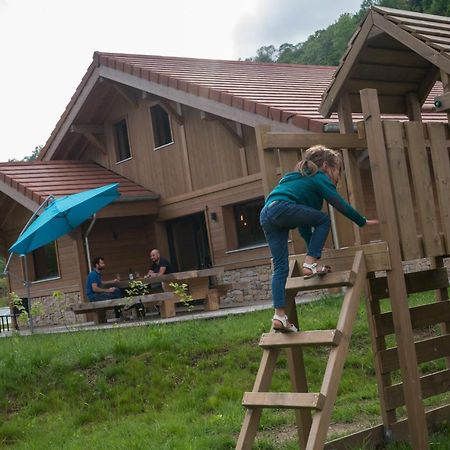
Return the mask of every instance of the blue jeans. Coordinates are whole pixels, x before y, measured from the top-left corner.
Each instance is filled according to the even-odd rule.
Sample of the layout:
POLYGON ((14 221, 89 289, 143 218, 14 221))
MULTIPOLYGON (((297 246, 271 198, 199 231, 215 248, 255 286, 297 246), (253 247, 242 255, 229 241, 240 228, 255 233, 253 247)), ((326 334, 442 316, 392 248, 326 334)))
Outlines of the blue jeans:
MULTIPOLYGON (((107 292, 97 293, 92 294, 89 298, 89 302, 93 302, 114 299, 118 299, 123 297, 121 291, 117 287, 115 291, 111 293, 107 292)), ((115 317, 117 318, 121 317, 122 313, 122 307, 120 306, 116 306, 115 308, 114 306, 115 317)))
POLYGON ((90 302, 102 301, 105 300, 122 298, 122 294, 120 290, 121 289, 116 289, 115 291, 111 293, 109 292, 95 293, 90 296, 89 299, 90 302))
POLYGON ((324 244, 329 232, 331 224, 329 216, 323 212, 303 205, 281 201, 275 201, 264 207, 260 214, 260 222, 267 240, 273 259, 272 294, 274 308, 285 308, 285 285, 289 270, 288 253, 288 234, 290 229, 301 227, 312 227, 312 232, 311 237, 307 247, 307 254, 315 258, 320 259, 324 244))

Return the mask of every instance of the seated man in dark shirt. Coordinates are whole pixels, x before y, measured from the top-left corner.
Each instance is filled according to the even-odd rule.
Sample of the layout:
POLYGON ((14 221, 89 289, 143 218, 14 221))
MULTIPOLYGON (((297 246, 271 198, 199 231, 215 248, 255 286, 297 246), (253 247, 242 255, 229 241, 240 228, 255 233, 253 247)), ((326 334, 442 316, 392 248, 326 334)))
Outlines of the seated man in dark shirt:
POLYGON ((150 268, 145 277, 153 277, 173 273, 172 267, 170 263, 167 259, 161 257, 158 249, 153 249, 150 253, 150 258, 152 263, 150 268))
MULTIPOLYGON (((174 272, 170 263, 167 259, 161 257, 158 249, 154 249, 150 251, 151 266, 148 272, 145 277, 149 278, 172 273, 174 272)), ((161 289, 161 283, 152 283, 151 286, 152 289, 161 289)))
MULTIPOLYGON (((103 281, 101 273, 106 267, 105 262, 103 257, 97 257, 92 260, 93 269, 88 275, 86 283, 86 294, 90 302, 94 302, 104 300, 122 298, 121 292, 119 288, 113 285, 119 283, 118 279, 107 281, 103 281)), ((115 311, 116 318, 121 317, 121 308, 116 306, 115 311)))

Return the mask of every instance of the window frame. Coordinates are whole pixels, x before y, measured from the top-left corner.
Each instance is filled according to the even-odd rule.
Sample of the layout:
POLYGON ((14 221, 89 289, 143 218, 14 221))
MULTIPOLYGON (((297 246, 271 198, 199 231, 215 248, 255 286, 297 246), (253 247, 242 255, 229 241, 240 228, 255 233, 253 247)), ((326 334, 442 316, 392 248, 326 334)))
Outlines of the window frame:
MULTIPOLYGON (((262 239, 256 241, 244 243, 241 241, 242 237, 239 232, 238 216, 238 212, 236 211, 236 207, 243 205, 254 203, 261 201, 261 209, 264 204, 264 197, 258 197, 241 201, 228 205, 222 206, 222 214, 224 222, 224 229, 226 241, 226 253, 230 253, 240 251, 253 249, 268 246, 262 231, 262 239)), ((259 223, 259 213, 256 218, 258 225, 259 223)))
POLYGON ((172 119, 171 115, 161 103, 156 102, 150 105, 149 105, 148 109, 150 117, 150 122, 152 131, 153 143, 153 151, 156 151, 174 144, 175 143, 174 138, 172 119), (155 124, 154 117, 152 113, 152 108, 159 107, 167 116, 170 133, 171 142, 166 143, 158 146, 156 141, 155 124))
POLYGON ((132 145, 130 136, 129 125, 129 121, 127 115, 117 119, 112 122, 112 128, 114 143, 115 152, 116 160, 115 164, 121 164, 132 159, 133 158, 132 145), (125 122, 126 128, 126 132, 128 144, 129 152, 129 156, 123 159, 119 160, 119 142, 116 130, 116 125, 122 122, 125 122))
POLYGON ((28 272, 28 279, 31 284, 37 284, 46 282, 60 279, 62 278, 61 271, 60 261, 57 240, 56 240, 46 245, 54 244, 56 262, 57 274, 56 276, 50 276, 46 278, 35 279, 37 275, 36 274, 36 265, 34 255, 34 251, 29 253, 22 258, 22 272, 25 280, 27 279, 27 275, 25 271, 25 264, 23 258, 27 258, 28 272))

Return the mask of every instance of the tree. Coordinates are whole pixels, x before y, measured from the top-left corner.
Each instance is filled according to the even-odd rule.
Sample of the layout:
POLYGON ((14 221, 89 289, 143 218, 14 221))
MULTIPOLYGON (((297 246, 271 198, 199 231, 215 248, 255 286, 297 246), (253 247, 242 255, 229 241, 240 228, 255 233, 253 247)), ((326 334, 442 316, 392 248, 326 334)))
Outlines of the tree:
POLYGON ((257 56, 248 59, 252 61, 266 62, 289 63, 314 65, 337 65, 345 51, 351 37, 370 7, 376 5, 398 9, 408 10, 439 15, 450 16, 450 2, 446 0, 363 0, 360 7, 359 11, 354 14, 342 14, 335 23, 322 30, 318 30, 309 36, 306 41, 295 44, 284 43, 277 49, 273 44, 261 47, 257 51, 257 56))
MULTIPOLYGON (((43 147, 43 145, 38 145, 40 146, 36 146, 35 148, 29 156, 25 156, 21 161, 28 162, 33 161, 37 159, 39 153, 43 147)), ((8 162, 17 162, 18 160, 14 158, 10 159, 9 158, 8 162)))
POLYGON ((255 57, 250 58, 246 59, 247 61, 262 62, 275 62, 276 60, 276 56, 278 52, 274 45, 267 45, 269 46, 264 46, 259 48, 255 57))
POLYGON ((39 153, 43 147, 43 145, 38 145, 40 146, 36 146, 31 155, 29 156, 24 157, 23 160, 27 162, 36 160, 39 153))

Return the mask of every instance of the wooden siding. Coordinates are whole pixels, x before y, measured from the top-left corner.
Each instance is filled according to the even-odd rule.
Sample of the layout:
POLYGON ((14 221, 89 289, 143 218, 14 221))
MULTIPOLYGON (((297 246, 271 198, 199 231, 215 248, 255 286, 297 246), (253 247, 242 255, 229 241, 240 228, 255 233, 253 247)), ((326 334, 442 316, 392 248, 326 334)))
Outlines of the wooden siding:
POLYGON ((103 219, 97 221, 94 226, 89 236, 89 242, 91 257, 101 256, 105 258, 106 268, 103 276, 105 280, 114 278, 117 273, 120 273, 122 280, 126 278, 130 269, 143 275, 148 271, 150 263, 149 252, 158 245, 156 238, 153 222, 148 216, 142 217, 103 219))
MULTIPOLYGON (((31 283, 31 293, 32 297, 49 296, 56 290, 60 290, 64 293, 80 291, 80 283, 78 261, 75 256, 77 251, 76 246, 76 239, 70 235, 66 235, 57 241, 57 253, 59 264, 60 278, 46 281, 39 281, 31 283)), ((9 276, 10 289, 15 292, 21 297, 27 297, 26 289, 23 285, 24 273, 22 258, 14 254, 9 269, 14 276, 9 276)), ((20 229, 16 229, 16 233, 8 233, 9 237, 16 236, 20 229)))
POLYGON ((217 120, 211 119, 201 119, 200 111, 189 108, 183 108, 185 120, 186 138, 193 184, 193 189, 195 190, 210 186, 238 178, 243 176, 240 159, 239 148, 225 128, 217 120))
MULTIPOLYGON (((243 173, 239 147, 228 130, 217 120, 210 116, 202 119, 200 111, 192 108, 182 107, 183 126, 172 117, 171 122, 174 143, 155 150, 149 108, 156 101, 148 99, 140 99, 138 106, 134 107, 122 97, 117 97, 105 120, 105 142, 108 154, 103 154, 92 144, 88 145, 82 156, 85 160, 93 159, 98 163, 158 193, 163 197, 173 197, 190 191, 190 177, 193 191, 242 177, 243 173), (131 159, 117 163, 112 124, 126 117, 131 151, 131 159), (182 147, 184 138, 186 143, 188 170, 183 159, 186 149, 182 147)), ((249 146, 245 145, 245 157, 250 173, 255 173, 259 171, 254 133, 252 128, 244 127, 244 139, 249 141, 249 146)), ((172 108, 176 111, 176 104, 171 104, 172 108)), ((74 154, 80 151, 74 148, 74 154)))
POLYGON ((268 262, 264 259, 269 257, 269 249, 265 246, 260 248, 250 249, 243 249, 229 253, 229 250, 233 250, 227 242, 225 229, 226 225, 226 221, 224 217, 224 207, 249 200, 263 197, 262 183, 259 175, 248 176, 246 183, 242 183, 227 187, 223 186, 217 191, 209 192, 190 198, 173 201, 167 200, 161 202, 158 220, 163 221, 169 220, 174 218, 200 212, 207 212, 205 217, 210 234, 211 254, 213 261, 215 265, 226 265, 239 263, 256 260, 255 265, 260 264, 259 258, 263 258, 265 263, 268 262), (217 214, 217 221, 210 220, 210 216, 213 212, 217 214))

